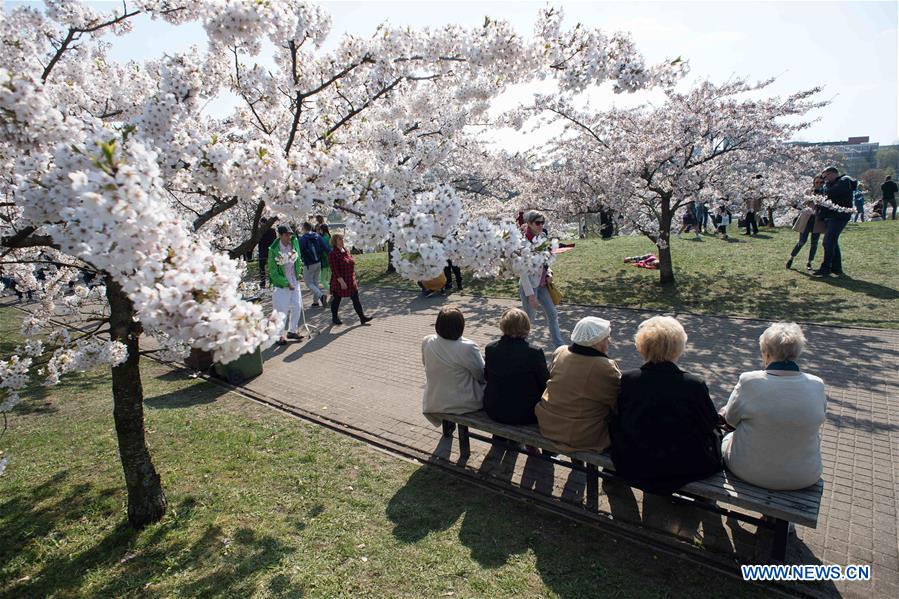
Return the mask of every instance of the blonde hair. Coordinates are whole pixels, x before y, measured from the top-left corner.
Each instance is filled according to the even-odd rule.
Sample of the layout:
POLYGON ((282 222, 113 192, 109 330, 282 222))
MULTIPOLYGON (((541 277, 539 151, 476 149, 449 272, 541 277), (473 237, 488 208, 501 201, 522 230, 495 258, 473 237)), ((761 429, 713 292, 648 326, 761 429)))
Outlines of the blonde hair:
POLYGON ((331 245, 335 244, 338 240, 340 241, 344 241, 344 234, 342 233, 336 232, 331 235, 331 245))
POLYGON ((645 361, 653 363, 664 362, 675 362, 684 352, 687 340, 687 335, 683 327, 675 318, 666 316, 656 316, 646 320, 639 325, 635 338, 636 348, 645 361))
POLYGON ((527 313, 519 308, 512 307, 504 310, 501 317, 499 326, 502 333, 507 336, 518 338, 526 338, 530 330, 530 322, 527 313))
POLYGON ((764 353, 773 361, 795 361, 802 353, 805 347, 806 340, 800 327, 795 323, 778 322, 771 325, 759 337, 760 350, 764 353))

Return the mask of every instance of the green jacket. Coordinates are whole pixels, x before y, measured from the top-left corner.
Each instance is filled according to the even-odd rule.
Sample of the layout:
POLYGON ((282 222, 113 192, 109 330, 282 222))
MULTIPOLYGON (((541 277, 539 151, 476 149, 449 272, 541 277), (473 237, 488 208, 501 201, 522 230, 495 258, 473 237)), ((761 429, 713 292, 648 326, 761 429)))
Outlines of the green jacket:
MULTIPOLYGON (((267 266, 268 273, 272 286, 280 288, 287 288, 289 285, 283 266, 277 263, 277 259, 280 254, 280 238, 276 238, 269 248, 267 266)), ((291 239, 291 244, 297 255, 297 259, 294 265, 298 283, 301 278, 302 268, 302 261, 299 256, 300 252, 298 238, 294 235, 291 239)))

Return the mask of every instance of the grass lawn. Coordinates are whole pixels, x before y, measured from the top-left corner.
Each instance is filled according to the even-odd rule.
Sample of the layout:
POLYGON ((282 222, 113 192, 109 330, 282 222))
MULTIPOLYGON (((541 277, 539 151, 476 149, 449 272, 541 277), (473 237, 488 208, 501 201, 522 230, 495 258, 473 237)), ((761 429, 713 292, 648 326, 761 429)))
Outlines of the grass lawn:
MULTIPOLYGON (((764 590, 716 575, 709 586, 710 573, 690 564, 615 540, 596 531, 485 491, 446 474, 384 455, 338 434, 267 409, 208 384, 148 363, 143 366, 148 441, 168 495, 169 511, 161 522, 137 533, 127 527, 124 508, 125 496, 112 425, 109 377, 105 372, 75 376, 51 390, 33 389, 12 416, 3 442, 13 459, 0 481, 0 597, 250 597, 525 597, 665 597, 695 595, 730 597, 760 594, 764 590)), ((9 352, 18 315, 0 308, 0 351, 9 352)))
MULTIPOLYGON (((794 270, 788 271, 784 266, 798 235, 787 229, 761 229, 759 237, 745 237, 733 226, 729 243, 708 234, 696 241, 689 235, 673 240, 672 249, 677 286, 665 288, 658 285, 658 272, 641 269, 623 263, 624 257, 654 252, 654 246, 642 236, 621 237, 605 241, 598 239, 578 240, 576 248, 559 256, 554 267, 556 281, 567 303, 609 305, 680 312, 691 312, 899 329, 899 276, 896 271, 899 242, 899 220, 859 224, 850 223, 841 237, 844 270, 849 274, 843 278, 815 279, 805 273, 808 243, 794 262, 794 270)), ((416 285, 395 275, 386 275, 386 253, 357 256, 357 276, 362 283, 416 289, 416 285)), ((466 293, 503 297, 518 297, 517 281, 475 280, 463 273, 466 293)), ((823 247, 819 246, 816 267, 823 255, 823 247)))

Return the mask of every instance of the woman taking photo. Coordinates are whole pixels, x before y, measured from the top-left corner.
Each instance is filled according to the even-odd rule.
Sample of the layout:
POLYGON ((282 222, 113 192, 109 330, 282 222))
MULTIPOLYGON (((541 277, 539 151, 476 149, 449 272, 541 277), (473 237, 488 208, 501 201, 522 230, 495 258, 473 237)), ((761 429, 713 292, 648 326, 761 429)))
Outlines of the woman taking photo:
POLYGON ((359 299, 358 287, 355 275, 355 260, 345 247, 343 234, 335 233, 332 237, 332 251, 327 255, 331 271, 330 289, 332 296, 331 303, 332 323, 337 325, 343 324, 338 315, 339 306, 342 298, 349 297, 362 325, 370 321, 372 317, 366 316, 359 299))

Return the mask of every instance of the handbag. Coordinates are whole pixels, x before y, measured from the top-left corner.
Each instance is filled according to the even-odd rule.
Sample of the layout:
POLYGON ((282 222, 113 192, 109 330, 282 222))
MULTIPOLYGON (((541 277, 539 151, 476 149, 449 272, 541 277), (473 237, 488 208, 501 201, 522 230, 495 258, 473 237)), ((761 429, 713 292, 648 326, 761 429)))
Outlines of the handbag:
POLYGON ((551 298, 554 305, 560 305, 562 301, 562 294, 557 288, 552 281, 548 281, 546 287, 548 292, 551 298))

